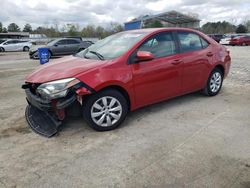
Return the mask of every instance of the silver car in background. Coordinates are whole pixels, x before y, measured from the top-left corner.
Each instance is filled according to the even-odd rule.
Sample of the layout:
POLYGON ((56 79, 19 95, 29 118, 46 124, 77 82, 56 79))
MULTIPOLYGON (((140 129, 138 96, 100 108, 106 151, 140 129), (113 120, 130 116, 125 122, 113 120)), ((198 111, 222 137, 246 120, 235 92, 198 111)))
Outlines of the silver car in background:
POLYGON ((38 48, 48 48, 49 52, 49 57, 53 56, 70 55, 74 54, 89 47, 89 46, 93 44, 93 42, 89 41, 82 41, 81 39, 77 38, 59 38, 61 39, 57 39, 53 40, 46 45, 44 46, 35 46, 29 51, 29 55, 31 59, 37 59, 38 57, 38 48))
POLYGON ((0 52, 17 51, 29 51, 32 45, 32 43, 27 40, 10 39, 5 41, 0 44, 0 52))

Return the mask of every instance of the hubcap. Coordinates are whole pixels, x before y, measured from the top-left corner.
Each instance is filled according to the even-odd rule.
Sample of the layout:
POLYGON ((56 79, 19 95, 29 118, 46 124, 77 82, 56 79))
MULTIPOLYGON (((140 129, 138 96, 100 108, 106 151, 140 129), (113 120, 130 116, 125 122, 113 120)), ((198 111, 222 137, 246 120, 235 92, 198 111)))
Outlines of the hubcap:
POLYGON ((221 74, 219 72, 215 72, 212 76, 210 80, 210 88, 213 93, 215 93, 219 90, 221 86, 222 80, 221 74))
POLYGON ((91 109, 91 117, 94 122, 98 125, 104 127, 108 127, 114 125, 120 119, 122 112, 122 107, 120 103, 116 98, 109 96, 104 96, 96 101, 93 105, 91 109))

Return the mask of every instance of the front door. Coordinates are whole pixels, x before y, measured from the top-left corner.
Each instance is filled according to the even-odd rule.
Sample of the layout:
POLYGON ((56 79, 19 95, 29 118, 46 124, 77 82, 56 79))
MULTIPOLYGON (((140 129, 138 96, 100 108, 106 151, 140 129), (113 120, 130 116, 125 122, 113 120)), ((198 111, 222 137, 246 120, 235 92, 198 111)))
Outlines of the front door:
POLYGON ((59 41, 53 46, 53 55, 62 55, 66 53, 67 51, 67 39, 63 39, 59 41))
POLYGON ((131 65, 132 72, 133 76, 135 93, 137 106, 140 107, 160 101, 169 98, 176 96, 180 93, 181 87, 181 70, 182 62, 177 52, 176 44, 172 32, 164 32, 155 35, 149 39, 144 42, 138 49, 138 51, 148 51, 152 53, 155 58, 149 61, 136 62, 131 65))

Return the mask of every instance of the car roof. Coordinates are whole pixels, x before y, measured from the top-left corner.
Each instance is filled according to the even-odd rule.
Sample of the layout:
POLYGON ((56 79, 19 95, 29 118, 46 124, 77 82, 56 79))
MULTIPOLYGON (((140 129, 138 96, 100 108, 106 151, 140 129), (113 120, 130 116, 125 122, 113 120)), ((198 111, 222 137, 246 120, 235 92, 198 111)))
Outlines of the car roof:
POLYGON ((177 31, 188 32, 192 32, 197 34, 201 36, 211 43, 217 43, 213 40, 211 40, 211 38, 205 34, 197 30, 189 28, 177 27, 164 27, 162 28, 150 28, 140 29, 124 31, 122 32, 127 33, 144 33, 148 35, 152 35, 160 32, 169 31, 177 31))
POLYGON ((163 28, 147 28, 141 29, 131 30, 125 31, 123 32, 132 33, 137 33, 141 32, 150 33, 164 31, 171 31, 175 30, 176 32, 176 30, 183 31, 190 31, 197 32, 197 30, 188 28, 176 27, 165 27, 163 28))

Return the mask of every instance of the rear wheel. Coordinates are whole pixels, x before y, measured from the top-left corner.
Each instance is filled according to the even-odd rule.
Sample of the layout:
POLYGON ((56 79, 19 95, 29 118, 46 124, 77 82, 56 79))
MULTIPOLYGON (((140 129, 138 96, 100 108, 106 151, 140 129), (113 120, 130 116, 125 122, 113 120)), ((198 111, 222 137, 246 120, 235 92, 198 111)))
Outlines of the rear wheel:
POLYGON ((29 47, 25 46, 24 48, 23 46, 23 51, 27 52, 28 50, 29 52, 29 47))
POLYGON ((223 75, 222 71, 218 68, 215 68, 211 73, 207 81, 206 87, 203 89, 202 93, 208 96, 214 96, 218 94, 222 86, 223 80, 223 75))
POLYGON ((128 106, 127 102, 125 98, 119 91, 112 89, 107 89, 92 95, 88 97, 86 101, 83 105, 83 115, 85 119, 92 128, 98 131, 107 131, 112 130, 118 127, 124 120, 127 114, 128 110, 128 106))
POLYGON ((246 46, 248 45, 244 42, 243 41, 242 46, 246 46))
POLYGON ((50 59, 52 55, 51 51, 48 51, 48 58, 50 59))

